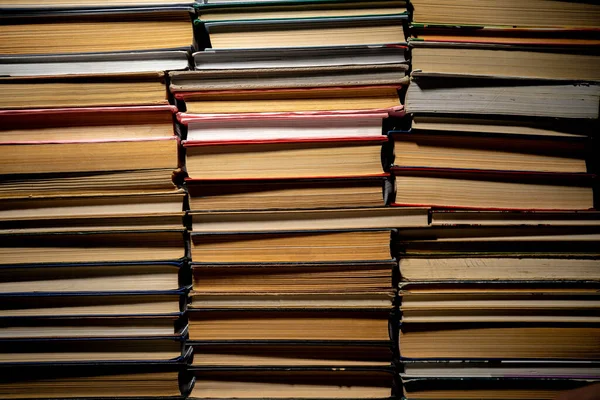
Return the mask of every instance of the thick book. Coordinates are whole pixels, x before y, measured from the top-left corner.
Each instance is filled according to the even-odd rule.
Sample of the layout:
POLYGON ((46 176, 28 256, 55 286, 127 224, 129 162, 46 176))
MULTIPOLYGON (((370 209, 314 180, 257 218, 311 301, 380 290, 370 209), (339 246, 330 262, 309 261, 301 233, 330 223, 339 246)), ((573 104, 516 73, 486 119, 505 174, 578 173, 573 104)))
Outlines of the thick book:
POLYGON ((208 180, 237 179, 266 179, 365 176, 382 175, 387 167, 386 155, 382 151, 382 144, 388 141, 386 136, 374 135, 373 136, 332 139, 326 138, 297 139, 291 140, 245 140, 214 142, 204 142, 184 141, 186 152, 186 169, 190 178, 208 180))
POLYGON ((238 367, 251 368, 305 367, 303 368, 320 367, 380 369, 391 366, 393 353, 389 345, 385 343, 359 344, 324 342, 304 343, 300 342, 274 343, 251 342, 237 343, 229 343, 197 342, 193 345, 194 353, 202 356, 193 358, 190 368, 194 370, 223 369, 238 367))
POLYGON ((306 399, 332 399, 336 398, 359 399, 376 399, 380 400, 393 398, 396 390, 394 373, 389 369, 373 370, 357 368, 336 370, 331 368, 311 368, 291 370, 279 369, 245 369, 239 368, 226 371, 217 370, 213 371, 195 371, 196 382, 194 388, 190 394, 190 399, 228 399, 232 398, 247 399, 279 398, 306 399))
POLYGON ((195 13, 192 7, 138 7, 98 9, 54 10, 3 12, 0 18, 0 35, 15 39, 0 43, 0 55, 36 55, 145 51, 154 50, 190 50, 194 44, 194 32, 192 20, 195 13), (132 30, 138 33, 131 36, 132 30))
POLYGON ((371 177, 367 176, 341 177, 309 179, 259 180, 254 179, 236 180, 207 181, 191 179, 186 179, 186 185, 189 193, 190 209, 196 211, 226 210, 311 209, 347 207, 376 207, 388 204, 393 193, 393 188, 388 175, 384 175, 371 177))
POLYGON ((34 265, 0 265, 0 275, 2 279, 0 286, 0 296, 22 294, 40 295, 45 294, 80 294, 84 293, 93 294, 122 294, 176 291, 190 284, 181 263, 173 262, 142 262, 138 263, 117 263, 34 265))
POLYGON ((492 358, 509 359, 596 360, 600 359, 597 343, 600 337, 600 325, 596 323, 501 323, 480 324, 459 323, 433 324, 402 323, 400 327, 399 345, 401 356, 411 358, 451 358, 458 359, 475 358, 488 359, 492 358))
POLYGON ((437 168, 392 167, 392 172, 395 176, 395 196, 394 205, 409 206, 428 206, 436 208, 492 209, 499 210, 588 210, 594 208, 594 189, 595 175, 579 173, 532 172, 437 168))
POLYGON ((0 111, 0 121, 2 125, 0 132, 0 145, 2 149, 1 165, 3 174, 73 173, 77 172, 139 170, 161 168, 170 168, 174 170, 178 168, 177 141, 172 124, 174 107, 166 105, 159 106, 85 108, 81 109, 71 108, 0 111))
POLYGON ((589 51, 590 47, 600 46, 600 41, 594 31, 561 29, 546 29, 478 26, 432 25, 412 22, 411 27, 411 37, 407 40, 414 45, 417 41, 426 43, 430 42, 436 44, 440 43, 459 44, 463 43, 467 46, 477 45, 484 45, 505 46, 509 48, 513 46, 521 46, 533 49, 554 48, 559 47, 575 51, 589 51))
POLYGON ((318 309, 204 309, 189 312, 189 333, 191 342, 218 341, 260 341, 264 342, 277 341, 343 341, 347 343, 363 342, 367 343, 378 342, 390 343, 389 320, 391 309, 389 304, 384 308, 354 309, 338 309, 334 308, 318 309))
POLYGON ((347 292, 360 293, 383 292, 390 290, 393 286, 393 277, 397 276, 397 262, 390 260, 378 262, 350 262, 326 263, 322 262, 286 263, 252 263, 212 264, 192 263, 192 284, 196 291, 203 293, 220 293, 243 294, 250 290, 257 294, 266 294, 278 292, 295 293, 336 293, 347 292))
POLYGON ((600 80, 600 56, 593 50, 544 45, 536 46, 488 44, 457 42, 439 42, 416 40, 410 42, 411 50, 412 76, 500 78, 505 79, 531 79, 596 81, 600 80))
POLYGON ((132 230, 68 232, 49 232, 4 233, 0 234, 0 264, 5 265, 55 263, 117 262, 163 261, 167 260, 172 261, 183 259, 186 255, 184 236, 184 226, 178 229, 168 230, 132 230))
POLYGON ((410 167, 446 168, 485 170, 573 173, 588 173, 587 159, 593 158, 590 142, 577 137, 568 142, 565 137, 557 139, 553 137, 479 134, 475 133, 435 132, 420 133, 415 131, 407 132, 390 131, 389 136, 393 138, 394 154, 393 165, 399 167, 410 167))
POLYGON ((97 365, 93 364, 66 366, 45 365, 18 367, 9 367, 11 372, 3 375, 0 381, 0 393, 4 398, 48 399, 63 399, 70 396, 89 399, 101 397, 111 399, 121 398, 156 399, 185 399, 193 386, 194 378, 189 374, 178 364, 168 365, 149 362, 138 362, 119 365, 97 365))
POLYGON ((154 72, 150 74, 109 75, 98 75, 91 77, 63 76, 44 78, 28 77, 0 78, 0 89, 6 95, 0 99, 0 109, 53 108, 96 107, 169 105, 164 79, 164 72, 154 72))
POLYGON ((464 251, 451 255, 435 255, 431 254, 401 257, 399 264, 400 273, 406 282, 456 282, 468 281, 476 282, 496 279, 506 281, 535 280, 539 286, 544 282, 554 282, 587 281, 596 282, 600 280, 600 273, 597 268, 600 262, 597 257, 548 255, 524 254, 470 254, 469 249, 466 245, 464 251))
POLYGON ((415 77, 409 86, 406 94, 405 107, 407 113, 425 113, 430 112, 468 114, 512 115, 538 117, 597 119, 600 102, 600 86, 593 83, 544 81, 516 79, 491 79, 485 80, 465 78, 415 77))
POLYGON ((406 41, 403 25, 407 20, 407 14, 392 15, 318 18, 294 18, 239 20, 223 20, 203 22, 200 18, 193 22, 199 26, 203 26, 206 31, 206 36, 202 47, 214 49, 244 49, 298 47, 402 44, 406 41))
POLYGON ((191 255, 196 262, 209 263, 246 263, 331 262, 376 261, 391 261, 390 250, 390 242, 391 230, 313 230, 278 232, 241 232, 211 233, 193 232, 191 236, 191 255), (313 248, 309 253, 306 248, 313 248))
POLYGON ((598 21, 600 17, 600 7, 597 3, 588 1, 576 2, 567 2, 559 0, 532 0, 524 4, 517 0, 510 0, 504 1, 500 4, 482 4, 476 0, 460 0, 442 4, 433 0, 417 0, 411 2, 414 8, 413 21, 419 23, 434 24, 487 26, 524 27, 566 29, 598 29, 598 21))
MULTIPOLYGON (((58 173, 52 174, 26 174, 5 175, 0 183, 0 197, 4 199, 21 199, 29 197, 34 193, 33 197, 46 198, 54 198, 68 196, 94 197, 100 194, 117 196, 121 195, 136 194, 160 195, 178 191, 174 182, 180 175, 181 171, 170 168, 153 169, 115 171, 97 172, 99 171, 58 173)), ((179 182, 183 182, 182 177, 179 182)))
POLYGON ((403 111, 398 94, 399 86, 380 85, 378 86, 344 87, 324 87, 297 89, 292 88, 249 90, 210 91, 194 92, 179 92, 173 96, 189 114, 229 114, 252 113, 295 113, 350 112, 354 113, 361 112, 403 111))

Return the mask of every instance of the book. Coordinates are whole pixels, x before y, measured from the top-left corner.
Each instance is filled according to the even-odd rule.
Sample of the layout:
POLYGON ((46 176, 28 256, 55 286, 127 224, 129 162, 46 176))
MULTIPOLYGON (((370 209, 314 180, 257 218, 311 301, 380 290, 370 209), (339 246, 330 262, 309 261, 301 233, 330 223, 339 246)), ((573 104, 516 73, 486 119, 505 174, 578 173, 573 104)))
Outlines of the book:
POLYGON ((432 326, 427 329, 419 329, 417 324, 416 329, 410 329, 414 324, 402 324, 399 339, 400 353, 402 357, 417 358, 482 358, 486 359, 495 358, 530 359, 571 359, 594 360, 599 358, 597 343, 600 336, 600 329, 594 324, 572 325, 549 324, 537 326, 533 325, 516 326, 508 324, 471 326, 467 325, 455 326, 448 324, 444 326, 432 326))
POLYGON ((167 226, 180 225, 184 214, 182 210, 185 194, 182 190, 159 193, 126 193, 122 195, 102 194, 83 196, 39 196, 0 198, 0 204, 3 208, 0 212, 0 229, 21 229, 39 227, 57 228, 79 226, 87 229, 91 226, 127 226, 126 216, 131 218, 130 226, 167 226))
POLYGON ((179 316, 139 316, 117 317, 99 317, 79 316, 75 318, 55 318, 51 317, 29 318, 13 318, 5 319, 3 325, 0 329, 0 339, 20 341, 26 339, 84 338, 120 338, 163 337, 180 338, 186 333, 186 327, 180 327, 181 323, 177 320, 179 316))
POLYGON ((391 131, 389 135, 393 138, 394 150, 393 166, 402 167, 445 168, 484 170, 519 171, 570 173, 588 173, 586 158, 591 156, 588 143, 583 140, 558 140, 554 138, 532 137, 515 137, 516 135, 497 136, 472 134, 422 133, 417 132, 403 133, 391 131))
POLYGON ((429 210, 424 208, 419 209, 409 208, 383 208, 342 209, 320 210, 260 211, 198 212, 194 211, 190 212, 194 231, 205 232, 263 232, 292 231, 312 229, 358 229, 397 228, 407 226, 428 226, 429 210))
POLYGON ((201 233, 196 231, 191 234, 191 251, 192 259, 196 262, 209 263, 252 263, 275 262, 341 262, 364 261, 387 261, 391 260, 390 251, 390 230, 323 231, 314 230, 310 231, 246 233, 242 232, 228 233, 201 233), (305 250, 311 248, 310 252, 305 250))
POLYGON ((178 191, 174 181, 180 171, 172 168, 165 168, 153 169, 98 172, 94 171, 84 172, 70 172, 55 174, 19 174, 4 176, 0 183, 0 196, 5 199, 14 198, 18 199, 31 196, 36 197, 90 196, 96 196, 100 193, 108 195, 125 195, 133 193, 161 194, 178 191))
POLYGON ((523 4, 516 0, 505 1, 499 5, 492 2, 481 3, 475 0, 459 0, 451 4, 441 3, 431 0, 417 0, 412 2, 414 9, 413 19, 417 23, 459 25, 492 26, 527 27, 565 29, 592 29, 597 28, 600 15, 600 8, 597 4, 589 2, 566 2, 558 0, 534 0, 523 4))
POLYGON ((0 76, 15 77, 24 76, 51 77, 72 75, 83 76, 89 76, 101 74, 108 75, 117 75, 152 73, 156 71, 179 70, 189 69, 187 53, 183 51, 145 51, 141 52, 95 53, 56 55, 12 56, 0 56, 0 76))
POLYGON ((539 323, 556 324, 571 323, 594 324, 600 322, 600 318, 594 315, 600 304, 596 289, 591 287, 564 284, 560 283, 537 285, 531 283, 518 285, 491 283, 493 284, 474 284, 457 286, 452 284, 434 286, 430 284, 412 284, 405 288, 401 288, 400 294, 402 301, 400 308, 403 324, 415 324, 472 323, 482 324, 497 323, 539 323))
POLYGON ((270 294, 280 291, 288 293, 307 293, 352 292, 359 293, 382 292, 388 290, 392 287, 392 273, 396 266, 396 261, 382 262, 324 263, 267 263, 243 264, 239 263, 223 265, 219 264, 192 264, 192 272, 193 286, 197 292, 206 293, 225 293, 238 294, 247 292, 248 288, 252 288, 252 293, 270 294))
POLYGON ((421 76, 459 77, 463 76, 489 78, 522 79, 572 80, 581 81, 598 81, 600 76, 597 72, 600 65, 600 57, 592 52, 581 51, 543 46, 533 49, 521 46, 499 45, 490 45, 486 46, 479 44, 421 41, 411 42, 412 76, 421 76))
POLYGON ((0 233, 0 264, 7 265, 41 263, 67 263, 137 261, 152 261, 179 260, 185 256, 185 250, 183 236, 183 228, 167 231, 140 230, 106 231, 35 233, 0 233))
POLYGON ((0 9, 9 10, 19 10, 26 9, 30 10, 43 9, 45 10, 55 8, 59 9, 63 8, 67 9, 72 8, 76 8, 80 9, 85 8, 107 8, 130 7, 145 7, 149 6, 162 7, 160 6, 169 7, 183 4, 180 0, 146 0, 142 1, 136 0, 106 0, 102 1, 92 0, 79 0, 75 1, 63 0, 54 0, 46 1, 42 4, 29 0, 7 0, 0 2, 0 9))
POLYGON ((218 293, 204 293, 201 286, 189 293, 190 301, 188 311, 212 309, 251 309, 255 310, 266 309, 298 310, 334 308, 339 309, 382 309, 387 310, 391 309, 392 301, 394 295, 392 291, 382 292, 356 293, 349 292, 337 293, 283 293, 271 292, 267 294, 258 294, 254 293, 246 294, 218 293))
POLYGON ((407 13, 405 1, 389 0, 378 0, 376 1, 336 1, 268 2, 261 1, 257 2, 234 2, 209 3, 197 7, 199 18, 203 21, 222 21, 255 20, 317 18, 350 17, 385 15, 401 15, 407 13))
POLYGON ((189 327, 190 341, 254 341, 277 340, 312 341, 326 341, 377 342, 389 342, 388 321, 390 311, 388 306, 383 309, 357 310, 268 310, 246 309, 224 309, 200 310, 189 313, 189 327))
POLYGON ((245 90, 190 92, 181 92, 174 95, 175 99, 185 105, 186 112, 192 114, 212 114, 263 113, 305 113, 329 111, 345 111, 362 112, 401 111, 402 107, 398 98, 398 86, 374 86, 370 87, 290 89, 245 90))
POLYGON ((106 317, 165 316, 178 317, 185 309, 182 299, 183 291, 131 293, 89 292, 82 291, 75 293, 71 292, 57 293, 44 293, 39 295, 3 294, 0 298, 0 317, 9 318, 29 318, 60 317, 64 318, 91 317, 106 317))
POLYGON ((547 257, 543 255, 522 257, 515 254, 507 254, 503 257, 488 255, 465 254, 453 256, 402 257, 399 261, 399 266, 403 279, 410 281, 442 281, 446 280, 459 281, 505 280, 509 281, 518 280, 553 281, 588 281, 600 280, 600 274, 597 267, 600 261, 595 258, 547 257))
POLYGON ((180 275, 180 266, 174 263, 165 263, 145 264, 84 265, 31 266, 16 268, 0 268, 0 275, 3 279, 0 285, 0 293, 5 294, 9 293, 48 292, 52 293, 87 292, 129 292, 162 291, 176 290, 182 286, 180 275))
POLYGON ((307 68, 331 66, 364 66, 398 64, 408 64, 406 53, 407 47, 398 45, 382 45, 378 46, 344 46, 305 48, 300 47, 296 48, 283 47, 264 50, 260 49, 250 49, 218 50, 208 49, 193 54, 194 66, 196 70, 233 70, 253 68, 258 69, 299 68, 307 68))
POLYGON ((266 179, 299 178, 365 176, 373 176, 382 175, 385 167, 382 157, 382 144, 387 141, 387 137, 379 135, 359 138, 329 139, 251 141, 207 142, 184 141, 186 169, 191 178, 207 180, 238 179, 266 179), (230 168, 224 169, 222 165, 230 165, 230 168))
POLYGON ((399 85, 408 83, 407 71, 409 66, 401 62, 400 64, 392 64, 361 66, 340 66, 302 67, 267 69, 248 68, 233 70, 223 70, 177 71, 169 73, 170 83, 169 89, 172 93, 185 92, 223 90, 243 90, 289 88, 338 87, 355 86, 399 85))
POLYGON ((418 377, 403 379, 404 395, 407 400, 417 399, 464 398, 494 399, 501 395, 503 399, 516 399, 529 400, 554 398, 561 395, 564 391, 582 388, 596 382, 595 378, 590 379, 586 378, 580 379, 576 377, 571 378, 561 377, 553 379, 532 377, 508 376, 499 378, 491 378, 487 377, 462 379, 458 378, 422 378, 418 377))
POLYGON ((319 18, 276 19, 266 20, 212 21, 206 22, 197 19, 194 24, 202 25, 205 29, 207 38, 203 47, 214 49, 252 49, 263 48, 337 46, 402 44, 406 42, 403 24, 407 18, 405 14, 395 15, 319 18))
POLYGON ((22 368, 13 369, 14 373, 0 381, 0 395, 29 399, 46 398, 91 397, 109 397, 124 398, 131 397, 154 398, 159 397, 179 398, 190 390, 190 382, 177 367, 161 368, 132 363, 128 365, 117 367, 80 366, 59 368, 51 366, 46 368, 26 369, 22 368))
POLYGON ((600 238, 597 226, 574 226, 528 226, 523 226, 503 226, 489 227, 465 226, 433 228, 406 228, 398 231, 398 250, 405 254, 439 254, 456 255, 460 254, 499 255, 558 255, 575 257, 582 256, 595 256, 597 242, 600 238))
POLYGON ((174 171, 177 167, 177 141, 175 137, 150 140, 127 140, 95 142, 90 141, 86 142, 38 143, 0 143, 2 147, 2 156, 0 163, 4 174, 61 173, 67 173, 73 171, 82 172, 123 170, 134 169, 170 168, 174 171), (155 158, 149 159, 145 156, 151 153, 155 158), (82 163, 82 154, 86 157, 86 163, 82 163), (128 164, 123 162, 124 157, 128 157, 128 164))
POLYGON ((174 113, 178 110, 173 106, 167 105, 150 106, 84 107, 35 109, 9 110, 0 111, 0 120, 2 124, 1 136, 4 142, 17 143, 25 143, 48 142, 52 143, 86 141, 92 141, 96 142, 141 139, 171 138, 175 136, 172 122, 174 113))
POLYGON ((103 76, 101 75, 87 78, 67 77, 60 77, 44 79, 39 78, 23 77, 0 79, 0 88, 5 95, 0 100, 0 109, 54 108, 91 107, 113 106, 164 105, 169 105, 164 80, 164 73, 159 72, 152 75, 139 76, 134 74, 128 76, 114 75, 103 76))
POLYGON ((261 398, 311 398, 318 399, 325 398, 382 399, 391 397, 394 378, 392 372, 385 370, 366 371, 362 370, 333 371, 325 369, 318 369, 297 371, 273 370, 239 370, 229 371, 195 371, 196 383, 189 399, 242 398, 254 399, 261 398))
POLYGON ((240 114, 230 114, 210 115, 179 113, 177 117, 180 123, 187 127, 186 140, 196 142, 218 142, 242 140, 268 140, 326 138, 341 138, 374 136, 382 134, 382 122, 391 113, 385 112, 337 113, 286 114, 278 113, 240 114))
POLYGON ((387 180, 386 176, 378 177, 354 177, 323 179, 256 180, 252 179, 244 180, 209 181, 186 179, 186 185, 189 193, 190 209, 195 211, 226 210, 306 209, 319 208, 354 207, 374 207, 386 205, 390 194, 393 189, 387 180))
POLYGON ((506 137, 516 136, 535 137, 544 140, 552 138, 558 140, 562 138, 566 140, 573 139, 583 140, 587 137, 592 136, 594 131, 598 128, 596 120, 581 120, 573 121, 568 119, 546 118, 539 118, 508 116, 473 115, 461 116, 454 114, 426 114, 413 115, 411 127, 411 132, 420 133, 450 133, 459 135, 471 133, 473 134, 506 137))
POLYGON ((595 84, 579 83, 546 83, 538 81, 514 80, 477 80, 466 78, 415 78, 410 84, 406 94, 405 107, 407 113, 415 113, 431 112, 444 113, 510 115, 540 117, 575 118, 584 118, 597 119, 600 100, 600 86, 595 84))
POLYGON ((538 360, 527 361, 516 360, 419 360, 403 359, 404 370, 401 374, 402 379, 434 378, 451 378, 455 377, 468 378, 508 378, 513 377, 528 378, 541 378, 541 379, 570 377, 586 379, 591 378, 597 374, 599 366, 597 362, 585 360, 564 362, 559 360, 554 361, 538 360))
POLYGON ((0 365, 4 366, 11 365, 51 364, 56 365, 88 362, 100 364, 135 362, 173 363, 182 361, 182 343, 176 340, 168 339, 157 339, 151 338, 142 340, 60 340, 30 340, 22 342, 0 342, 0 365))
POLYGON ((389 346, 377 344, 359 345, 345 343, 341 345, 330 342, 313 343, 309 344, 304 343, 300 345, 296 343, 283 344, 279 343, 233 343, 215 344, 207 342, 193 344, 194 352, 203 356, 192 359, 191 368, 226 368, 239 367, 252 368, 261 367, 265 368, 286 367, 359 367, 385 368, 389 366, 392 355, 392 351, 389 346))
POLYGON ((193 28, 191 20, 193 12, 192 7, 151 8, 147 6, 141 8, 73 10, 64 10, 29 12, 3 13, 0 26, 0 36, 14 38, 0 43, 0 55, 97 53, 154 50, 189 50, 194 42, 193 28), (137 35, 130 35, 133 30, 137 35), (40 41, 41 36, 44 40, 40 41))
POLYGON ((172 127, 172 107, 168 106, 149 107, 101 108, 39 110, 5 111, 0 113, 0 120, 3 124, 0 134, 0 145, 3 149, 1 162, 3 174, 39 174, 131 170, 140 169, 169 168, 176 169, 178 165, 177 150, 177 140, 172 127))
POLYGON ((580 174, 536 173, 531 172, 525 173, 514 171, 493 171, 432 168, 391 168, 395 178, 395 205, 410 206, 429 206, 437 208, 463 208, 517 210, 586 210, 594 208, 594 198, 593 187, 594 175, 580 174))
POLYGON ((598 225, 600 222, 600 214, 596 211, 581 211, 569 212, 551 211, 547 212, 495 211, 450 210, 432 210, 431 215, 431 226, 452 225, 478 225, 482 226, 491 225, 592 225, 598 225))

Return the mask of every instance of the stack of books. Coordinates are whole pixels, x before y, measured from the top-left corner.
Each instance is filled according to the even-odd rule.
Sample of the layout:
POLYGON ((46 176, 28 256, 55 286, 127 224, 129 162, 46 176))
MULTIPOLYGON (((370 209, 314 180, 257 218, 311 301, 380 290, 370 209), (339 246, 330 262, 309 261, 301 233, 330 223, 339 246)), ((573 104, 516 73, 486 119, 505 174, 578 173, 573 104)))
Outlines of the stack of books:
POLYGON ((179 172, 178 142, 173 123, 176 108, 169 104, 164 69, 188 69, 187 56, 192 44, 192 8, 132 4, 85 2, 84 8, 74 8, 74 2, 45 2, 43 8, 36 2, 3 2, 0 14, 0 87, 0 276, 0 365, 3 371, 0 381, 1 398, 143 397, 178 396, 189 391, 192 381, 184 370, 191 351, 184 346, 188 325, 183 317, 190 280, 186 268, 186 232, 183 223, 184 191, 176 185, 179 172))
POLYGON ((192 368, 196 381, 191 398, 388 398, 394 394, 393 343, 388 324, 393 316, 392 271, 397 267, 389 249, 393 227, 425 227, 428 222, 428 209, 384 207, 389 198, 387 140, 382 125, 403 114, 397 91, 408 81, 402 22, 406 17, 404 3, 394 1, 360 2, 325 1, 210 4, 198 6, 198 26, 207 29, 207 49, 194 55, 195 71, 170 73, 170 89, 182 112, 177 116, 186 138, 183 143, 190 201, 193 290, 190 294, 189 315, 190 344, 194 349, 192 368))
POLYGON ((600 225, 599 214, 593 210, 597 151, 592 135, 598 132, 600 61, 598 54, 600 6, 590 2, 566 2, 549 0, 488 2, 461 0, 449 2, 415 0, 410 44, 412 55, 412 79, 405 98, 405 110, 412 115, 412 128, 394 131, 395 206, 432 206, 431 226, 425 229, 400 229, 396 246, 400 274, 401 318, 399 340, 404 396, 408 399, 517 399, 552 399, 558 392, 600 380, 600 321, 597 317, 600 225))

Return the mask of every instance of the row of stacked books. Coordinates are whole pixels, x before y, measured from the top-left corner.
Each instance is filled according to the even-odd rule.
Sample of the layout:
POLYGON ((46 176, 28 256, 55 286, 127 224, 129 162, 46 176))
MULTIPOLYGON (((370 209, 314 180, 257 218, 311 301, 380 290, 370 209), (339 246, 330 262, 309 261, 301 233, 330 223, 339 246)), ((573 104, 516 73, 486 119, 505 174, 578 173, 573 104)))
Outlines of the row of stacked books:
POLYGON ((72 8, 82 2, 73 2, 62 8, 53 8, 59 2, 4 2, 0 3, 0 202, 0 398, 174 397, 189 392, 193 380, 186 370, 192 351, 184 346, 188 325, 184 315, 190 283, 184 217, 184 197, 174 121, 176 110, 167 97, 165 70, 187 70, 192 41, 191 10, 175 8, 110 9, 101 4, 84 9, 72 8))
POLYGON ((248 4, 156 4, 116 1, 106 3, 54 1, 44 7, 28 1, 3 2, 0 46, 3 96, 2 183, 3 202, 3 269, 9 272, 2 301, 7 327, 3 348, 1 395, 16 398, 155 397, 190 396, 198 398, 269 397, 390 398, 395 392, 395 332, 392 275, 398 269, 390 250, 391 228, 427 226, 428 212, 423 208, 394 209, 382 207, 391 200, 388 174, 390 147, 381 121, 403 116, 397 90, 407 82, 403 26, 407 13, 404 2, 319 1, 248 4), (187 203, 181 183, 188 176, 190 242, 181 215, 187 203), (208 49, 192 56, 198 71, 186 72, 190 50, 208 49), (192 275, 186 266, 191 255, 192 275))
MULTIPOLYGON (((403 104, 412 117, 412 129, 392 133, 395 151, 396 202, 397 206, 433 206, 430 228, 400 229, 395 255, 399 257, 401 310, 399 341, 404 396, 408 399, 554 399, 561 391, 584 387, 600 381, 600 330, 598 308, 600 229, 598 212, 593 212, 598 153, 595 137, 599 131, 598 115, 600 104, 600 5, 590 2, 566 2, 547 0, 487 2, 471 0, 412 0, 413 16, 410 43, 412 58, 411 82, 403 104)), ((598 394, 598 385, 573 394, 573 398, 586 398, 585 390, 598 394)))
POLYGON ((427 208, 386 209, 391 187, 387 179, 391 149, 383 128, 403 115, 398 91, 407 81, 408 62, 405 55, 403 24, 406 8, 402 2, 291 2, 217 5, 199 9, 199 20, 208 29, 210 49, 194 54, 195 71, 170 73, 170 89, 182 113, 177 116, 185 136, 186 185, 190 195, 192 280, 189 309, 190 343, 195 353, 190 368, 196 379, 191 398, 389 398, 400 392, 393 363, 396 351, 393 274, 397 267, 390 249, 393 227, 427 227, 427 208))

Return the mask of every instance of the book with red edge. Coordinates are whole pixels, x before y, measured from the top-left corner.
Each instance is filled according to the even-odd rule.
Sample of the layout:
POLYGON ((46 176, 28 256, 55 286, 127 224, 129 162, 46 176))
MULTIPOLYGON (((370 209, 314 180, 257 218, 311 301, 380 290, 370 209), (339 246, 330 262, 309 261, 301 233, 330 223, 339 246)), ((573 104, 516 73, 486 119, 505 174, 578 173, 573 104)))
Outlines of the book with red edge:
POLYGON ((389 160, 382 146, 389 139, 381 134, 372 136, 334 139, 324 138, 320 139, 314 138, 303 140, 244 140, 217 142, 202 142, 184 141, 186 153, 186 168, 190 178, 206 180, 245 179, 306 178, 356 176, 383 176, 384 171, 389 167, 389 160))

